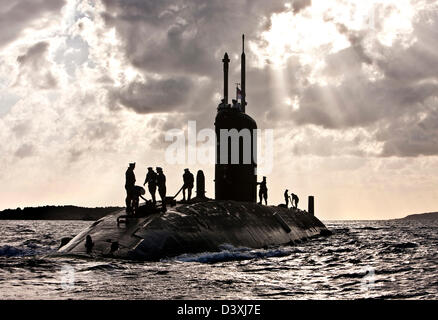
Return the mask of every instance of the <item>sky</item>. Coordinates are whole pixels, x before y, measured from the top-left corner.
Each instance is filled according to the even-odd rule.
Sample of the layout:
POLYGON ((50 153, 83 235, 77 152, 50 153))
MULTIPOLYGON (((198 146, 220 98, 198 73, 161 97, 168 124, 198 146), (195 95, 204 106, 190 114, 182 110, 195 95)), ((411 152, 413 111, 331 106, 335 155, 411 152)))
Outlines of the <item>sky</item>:
POLYGON ((44 205, 113 206, 125 203, 124 174, 129 162, 136 162, 137 185, 143 183, 148 166, 162 166, 166 175, 168 194, 175 194, 182 183, 183 168, 190 167, 192 172, 203 169, 206 177, 207 196, 214 197, 214 165, 202 163, 169 164, 164 156, 170 144, 164 135, 174 128, 187 131, 188 121, 196 121, 197 130, 213 127, 216 110, 222 96, 222 56, 227 51, 230 57, 230 92, 240 80, 241 35, 245 33, 247 70, 247 113, 255 119, 260 129, 274 131, 273 170, 267 176, 270 205, 283 202, 283 190, 288 189, 300 196, 300 207, 307 208, 307 195, 315 196, 316 215, 322 219, 385 219, 402 217, 408 214, 438 210, 438 55, 435 49, 438 42, 438 2, 426 0, 299 0, 295 1, 233 0, 142 0, 11 0, 0 2, 0 209, 44 205))

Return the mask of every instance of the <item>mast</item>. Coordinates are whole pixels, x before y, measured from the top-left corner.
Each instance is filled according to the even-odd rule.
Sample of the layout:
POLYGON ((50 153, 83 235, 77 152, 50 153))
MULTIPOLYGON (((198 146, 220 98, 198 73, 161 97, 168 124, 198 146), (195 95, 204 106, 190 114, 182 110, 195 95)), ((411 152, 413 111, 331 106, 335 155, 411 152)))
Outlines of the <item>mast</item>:
POLYGON ((224 101, 226 107, 228 104, 228 74, 229 64, 230 60, 227 53, 226 52, 222 61, 223 63, 224 81, 224 101))
POLYGON ((246 75, 245 76, 246 70, 245 61, 244 42, 244 33, 242 36, 242 46, 241 65, 241 92, 242 96, 241 103, 242 112, 245 113, 246 105, 246 89, 245 85, 246 75))

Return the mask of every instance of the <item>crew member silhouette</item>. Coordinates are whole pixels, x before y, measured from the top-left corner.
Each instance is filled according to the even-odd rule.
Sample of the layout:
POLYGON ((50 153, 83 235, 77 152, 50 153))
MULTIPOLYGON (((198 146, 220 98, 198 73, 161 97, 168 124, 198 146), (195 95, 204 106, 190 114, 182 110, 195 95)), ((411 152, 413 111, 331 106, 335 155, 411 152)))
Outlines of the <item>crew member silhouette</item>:
POLYGON ((298 205, 299 199, 297 195, 293 193, 291 193, 290 198, 292 207, 298 208, 298 205))
POLYGON ((145 189, 140 186, 134 186, 132 191, 131 194, 131 201, 132 215, 135 215, 137 212, 139 204, 139 198, 141 197, 143 200, 147 201, 143 196, 145 193, 145 189))
POLYGON ((188 196, 187 201, 190 201, 194 184, 194 175, 188 170, 190 169, 186 169, 184 170, 183 179, 184 183, 183 188, 183 201, 187 200, 186 199, 185 192, 187 188, 188 191, 188 196))
POLYGON ((132 194, 135 184, 136 180, 134 172, 135 167, 135 163, 130 163, 128 169, 126 170, 125 177, 125 187, 127 195, 125 200, 126 206, 126 212, 131 214, 132 210, 131 202, 132 200, 132 194))
POLYGON ((298 208, 299 197, 295 194, 294 193, 295 207, 298 208))
POLYGON ((155 196, 157 184, 157 174, 154 172, 152 167, 148 167, 148 172, 146 176, 145 181, 143 185, 144 187, 147 183, 149 192, 151 195, 153 204, 155 205, 156 203, 156 198, 155 196))
POLYGON ((284 193, 284 197, 286 206, 286 208, 288 208, 289 200, 288 189, 286 189, 284 193))
POLYGON ((87 254, 91 254, 94 244, 90 235, 87 235, 86 237, 85 246, 87 254))
POLYGON ((266 177, 264 175, 262 182, 257 182, 257 185, 260 185, 259 194, 259 200, 260 198, 259 204, 262 204, 262 199, 266 200, 265 201, 265 205, 267 205, 267 197, 268 197, 266 181, 266 177))
POLYGON ((234 108, 238 110, 240 110, 240 105, 236 99, 232 99, 232 108, 234 108))
POLYGON ((162 201, 162 207, 163 211, 166 211, 166 178, 163 172, 161 167, 157 167, 156 169, 157 173, 157 182, 158 190, 160 197, 162 201))

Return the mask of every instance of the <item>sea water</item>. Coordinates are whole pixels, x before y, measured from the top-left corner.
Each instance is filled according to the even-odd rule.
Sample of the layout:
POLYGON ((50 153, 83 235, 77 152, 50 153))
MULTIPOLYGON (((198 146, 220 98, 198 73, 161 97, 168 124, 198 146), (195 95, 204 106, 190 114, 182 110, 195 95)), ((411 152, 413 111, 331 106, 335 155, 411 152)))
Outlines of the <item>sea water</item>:
POLYGON ((426 223, 407 221, 325 221, 326 226, 333 231, 333 235, 292 246, 280 246, 264 249, 238 248, 224 244, 219 252, 207 252, 196 254, 186 254, 153 262, 139 262, 111 259, 90 260, 86 259, 52 257, 51 253, 56 252, 62 237, 71 237, 92 223, 88 221, 0 221, 0 299, 346 299, 369 298, 404 299, 438 299, 438 223, 426 223))

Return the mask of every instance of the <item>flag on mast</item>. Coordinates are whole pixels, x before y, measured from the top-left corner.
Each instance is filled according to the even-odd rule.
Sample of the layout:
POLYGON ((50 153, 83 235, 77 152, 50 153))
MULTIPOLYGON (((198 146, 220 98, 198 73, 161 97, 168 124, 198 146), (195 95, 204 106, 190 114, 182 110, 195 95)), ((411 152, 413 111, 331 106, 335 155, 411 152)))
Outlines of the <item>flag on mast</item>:
POLYGON ((240 87, 236 87, 236 92, 237 92, 236 94, 237 100, 242 99, 242 93, 240 89, 238 88, 240 87))

